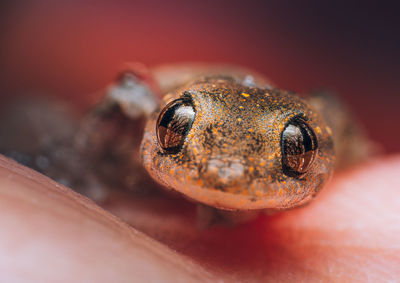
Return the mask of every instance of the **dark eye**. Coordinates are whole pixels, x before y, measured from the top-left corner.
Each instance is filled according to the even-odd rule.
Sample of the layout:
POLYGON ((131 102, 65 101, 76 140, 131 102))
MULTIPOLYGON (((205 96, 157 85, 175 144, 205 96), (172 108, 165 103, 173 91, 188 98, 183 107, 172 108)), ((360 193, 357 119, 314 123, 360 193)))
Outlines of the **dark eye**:
POLYGON ((161 112, 158 118, 156 128, 158 142, 162 148, 169 153, 177 153, 181 148, 184 142, 186 136, 188 132, 191 128, 195 117, 195 111, 191 99, 186 97, 184 98, 180 98, 173 101, 166 105, 161 112))
POLYGON ((282 160, 283 168, 285 174, 294 177, 299 177, 308 171, 314 160, 318 150, 318 146, 316 137, 310 126, 301 118, 295 118, 290 120, 283 131, 281 139, 282 160))

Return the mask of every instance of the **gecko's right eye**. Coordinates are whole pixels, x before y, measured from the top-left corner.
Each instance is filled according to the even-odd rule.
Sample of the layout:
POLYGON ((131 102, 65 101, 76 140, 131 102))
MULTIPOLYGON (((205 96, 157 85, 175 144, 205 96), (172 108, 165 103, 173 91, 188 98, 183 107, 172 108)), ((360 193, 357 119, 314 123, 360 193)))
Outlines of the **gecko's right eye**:
POLYGON ((175 153, 179 152, 185 140, 187 134, 191 128, 195 117, 195 110, 193 106, 192 100, 188 97, 184 97, 175 100, 167 104, 162 110, 158 118, 156 126, 157 139, 159 144, 163 150, 169 153, 175 153))

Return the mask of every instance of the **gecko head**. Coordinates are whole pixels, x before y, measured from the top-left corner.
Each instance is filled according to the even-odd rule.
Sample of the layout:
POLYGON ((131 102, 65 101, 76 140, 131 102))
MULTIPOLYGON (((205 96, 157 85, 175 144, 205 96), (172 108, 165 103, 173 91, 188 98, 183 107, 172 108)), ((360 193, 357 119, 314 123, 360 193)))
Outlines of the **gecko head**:
POLYGON ((223 209, 238 210, 246 210, 270 208, 279 209, 287 209, 303 204, 311 199, 322 187, 331 175, 334 158, 331 130, 325 123, 320 114, 305 101, 293 93, 277 89, 257 87, 228 76, 212 76, 199 79, 166 96, 168 98, 148 121, 141 147, 142 156, 145 167, 158 182, 183 194, 189 198, 208 205, 223 209))

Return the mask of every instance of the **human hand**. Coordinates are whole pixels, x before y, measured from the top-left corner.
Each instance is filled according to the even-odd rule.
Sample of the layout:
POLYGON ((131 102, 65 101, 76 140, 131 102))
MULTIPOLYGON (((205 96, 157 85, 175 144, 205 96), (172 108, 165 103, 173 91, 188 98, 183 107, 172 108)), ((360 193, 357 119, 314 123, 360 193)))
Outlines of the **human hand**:
POLYGON ((130 226, 85 198, 39 174, 3 157, 0 158, 0 244, 1 280, 6 282, 23 281, 35 282, 86 281, 104 282, 147 281, 258 281, 360 281, 364 282, 397 281, 400 275, 399 233, 400 229, 400 182, 398 178, 400 167, 400 156, 391 156, 374 160, 355 169, 338 174, 317 198, 308 206, 270 216, 261 216, 256 220, 233 228, 217 227, 203 231, 196 230, 194 222, 195 206, 185 200, 173 197, 145 196, 137 198, 115 197, 104 207, 132 225, 130 226), (137 230, 139 229, 157 240, 154 240, 137 230))

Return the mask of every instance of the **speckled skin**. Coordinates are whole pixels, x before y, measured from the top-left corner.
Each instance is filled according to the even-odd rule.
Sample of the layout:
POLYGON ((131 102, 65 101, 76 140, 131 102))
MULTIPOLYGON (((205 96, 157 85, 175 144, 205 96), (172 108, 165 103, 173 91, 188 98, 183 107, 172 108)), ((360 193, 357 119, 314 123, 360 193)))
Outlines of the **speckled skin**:
POLYGON ((307 203, 320 191, 331 175, 335 158, 331 129, 320 113, 304 100, 293 93, 275 88, 266 87, 262 84, 251 83, 239 76, 214 75, 203 76, 169 93, 159 109, 153 113, 147 123, 141 147, 143 164, 152 177, 165 186, 181 193, 191 199, 206 205, 225 210, 288 209, 307 203), (286 124, 292 117, 302 117, 313 128, 318 142, 318 152, 311 168, 303 175, 299 177, 286 176, 282 168, 281 135, 286 124), (196 115, 193 124, 185 139, 182 149, 176 154, 167 153, 158 144, 156 134, 156 122, 161 109, 169 102, 181 96, 189 96, 193 101, 196 115))

